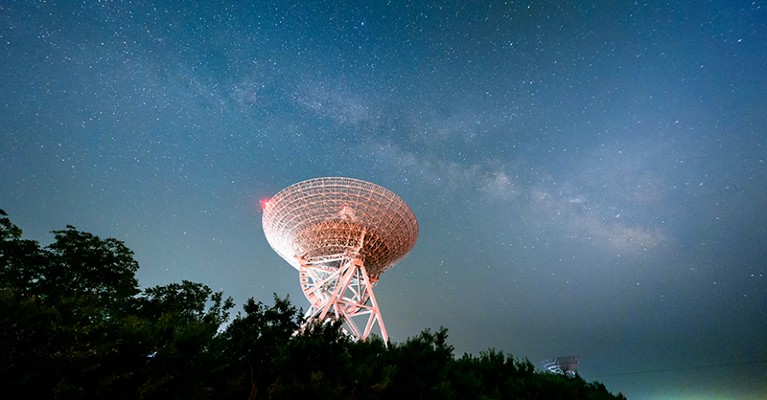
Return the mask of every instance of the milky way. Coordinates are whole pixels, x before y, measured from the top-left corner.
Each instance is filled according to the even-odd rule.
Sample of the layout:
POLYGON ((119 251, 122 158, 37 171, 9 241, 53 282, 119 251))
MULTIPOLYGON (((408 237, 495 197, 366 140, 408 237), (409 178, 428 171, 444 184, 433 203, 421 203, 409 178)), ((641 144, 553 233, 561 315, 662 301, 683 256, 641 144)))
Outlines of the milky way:
POLYGON ((419 241, 408 257, 382 277, 375 291, 391 338, 398 342, 427 328, 447 327, 457 355, 494 348, 534 362, 569 354, 581 355, 580 373, 632 398, 764 398, 767 394, 767 212, 767 5, 763 2, 672 2, 664 5, 624 3, 601 6, 562 2, 429 3, 421 2, 57 2, 6 1, 0 4, 0 204, 30 238, 50 243, 50 230, 71 226, 126 242, 142 266, 137 276, 144 287, 187 279, 207 284, 242 303, 249 297, 269 303, 273 292, 306 306, 295 271, 271 250, 262 232, 259 201, 296 182, 318 176, 347 176, 371 181, 394 191, 412 207, 420 226, 419 241))

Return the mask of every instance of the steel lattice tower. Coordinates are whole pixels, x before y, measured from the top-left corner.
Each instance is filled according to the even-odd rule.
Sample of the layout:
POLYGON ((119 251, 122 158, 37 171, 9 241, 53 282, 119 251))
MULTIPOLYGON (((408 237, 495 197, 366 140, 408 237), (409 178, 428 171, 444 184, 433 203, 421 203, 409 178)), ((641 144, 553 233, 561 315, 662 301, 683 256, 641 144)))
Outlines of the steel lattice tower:
POLYGON ((544 369, 550 372, 565 375, 571 377, 575 377, 576 375, 577 367, 580 360, 580 356, 562 356, 543 361, 541 365, 544 369))
POLYGON ((394 193, 378 185, 352 178, 328 177, 313 179, 297 183, 284 189, 263 204, 263 229, 270 246, 299 272, 299 280, 303 292, 310 303, 306 316, 306 325, 329 318, 343 319, 345 332, 357 340, 366 339, 377 324, 384 342, 389 340, 373 290, 382 273, 392 267, 412 249, 418 236, 418 226, 416 218, 405 202, 394 193))

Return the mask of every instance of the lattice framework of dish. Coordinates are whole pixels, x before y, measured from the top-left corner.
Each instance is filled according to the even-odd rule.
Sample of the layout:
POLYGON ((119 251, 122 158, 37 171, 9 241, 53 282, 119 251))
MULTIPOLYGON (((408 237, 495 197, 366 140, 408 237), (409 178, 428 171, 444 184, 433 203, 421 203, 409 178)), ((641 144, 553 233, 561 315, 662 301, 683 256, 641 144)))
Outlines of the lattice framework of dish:
POLYGON ((312 260, 343 253, 356 252, 371 276, 376 278, 383 272, 394 266, 415 244, 418 234, 418 225, 414 214, 403 200, 394 193, 373 183, 351 178, 331 177, 312 179, 297 183, 282 190, 264 204, 263 228, 270 246, 284 259, 299 270, 302 260, 312 260))

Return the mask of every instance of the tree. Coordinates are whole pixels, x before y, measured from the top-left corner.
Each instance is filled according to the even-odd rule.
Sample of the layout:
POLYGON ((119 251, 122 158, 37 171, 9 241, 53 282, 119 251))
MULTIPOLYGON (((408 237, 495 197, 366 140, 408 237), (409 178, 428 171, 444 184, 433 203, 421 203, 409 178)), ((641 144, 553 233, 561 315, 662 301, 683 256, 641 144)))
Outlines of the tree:
POLYGON ((229 311, 234 305, 231 298, 223 299, 223 292, 214 292, 206 285, 183 280, 181 284, 174 283, 162 286, 156 286, 145 290, 143 296, 137 299, 136 315, 142 326, 141 335, 150 348, 143 349, 145 361, 143 368, 145 379, 141 387, 140 394, 142 398, 168 399, 173 398, 196 399, 213 398, 213 383, 209 378, 211 373, 217 368, 217 357, 212 348, 220 326, 227 321, 229 311))
POLYGON ((66 230, 54 231, 54 243, 42 248, 37 242, 21 239, 22 231, 3 216, 0 220, 0 320, 4 327, 0 339, 2 354, 0 370, 6 387, 21 398, 124 398, 151 397, 158 393, 183 393, 180 388, 194 389, 207 364, 197 362, 208 357, 210 344, 233 305, 231 299, 223 300, 223 293, 213 293, 207 286, 187 281, 148 289, 141 296, 135 276, 138 266, 131 251, 120 241, 112 238, 104 239, 68 226, 66 230))
POLYGON ((414 338, 407 339, 404 343, 392 347, 389 352, 388 364, 393 366, 395 372, 392 377, 392 383, 388 385, 387 396, 399 398, 436 399, 447 399, 453 397, 452 383, 448 378, 448 372, 453 360, 453 347, 447 344, 447 329, 441 328, 434 333, 427 329, 414 338))
POLYGON ((277 379, 275 370, 272 365, 281 347, 288 342, 300 326, 301 317, 297 309, 291 305, 287 298, 281 299, 274 295, 274 306, 268 306, 251 298, 244 305, 243 312, 238 315, 219 337, 216 343, 221 364, 217 373, 226 384, 219 387, 220 398, 252 398, 263 397, 267 392, 267 387, 277 379))
POLYGON ((70 226, 54 233, 54 242, 46 247, 22 238, 22 231, 0 211, 0 381, 6 398, 33 399, 285 399, 309 397, 328 399, 377 399, 400 398, 431 399, 471 398, 486 399, 624 399, 622 395, 612 396, 601 383, 536 371, 531 363, 493 350, 455 358, 444 327, 435 332, 427 330, 401 343, 385 343, 376 337, 357 343, 342 333, 342 322, 319 322, 299 331, 304 319, 288 299, 275 296, 273 306, 249 299, 228 326, 228 315, 234 305, 231 299, 203 284, 187 281, 157 286, 140 291, 134 274, 139 267, 130 250, 118 239, 103 239, 70 226))

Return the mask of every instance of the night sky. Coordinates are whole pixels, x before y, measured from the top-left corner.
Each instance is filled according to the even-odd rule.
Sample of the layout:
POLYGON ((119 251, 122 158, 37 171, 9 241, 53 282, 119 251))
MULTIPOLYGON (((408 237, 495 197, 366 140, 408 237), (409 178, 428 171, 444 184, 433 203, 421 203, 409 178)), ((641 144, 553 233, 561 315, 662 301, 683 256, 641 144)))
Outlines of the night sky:
POLYGON ((273 292, 306 308, 297 273, 270 248, 262 232, 259 201, 298 181, 321 176, 347 176, 374 182, 396 192, 410 205, 419 221, 420 239, 405 260, 381 277, 376 293, 390 337, 397 343, 427 328, 447 327, 457 355, 492 348, 537 362, 557 356, 581 354, 580 374, 632 399, 767 399, 767 1, 613 2, 548 2, 248 1, 0 1, 0 205, 28 237, 49 244, 52 230, 74 224, 78 229, 125 241, 142 266, 137 276, 144 287, 187 279, 204 283, 242 303, 249 297, 271 304, 273 292))

